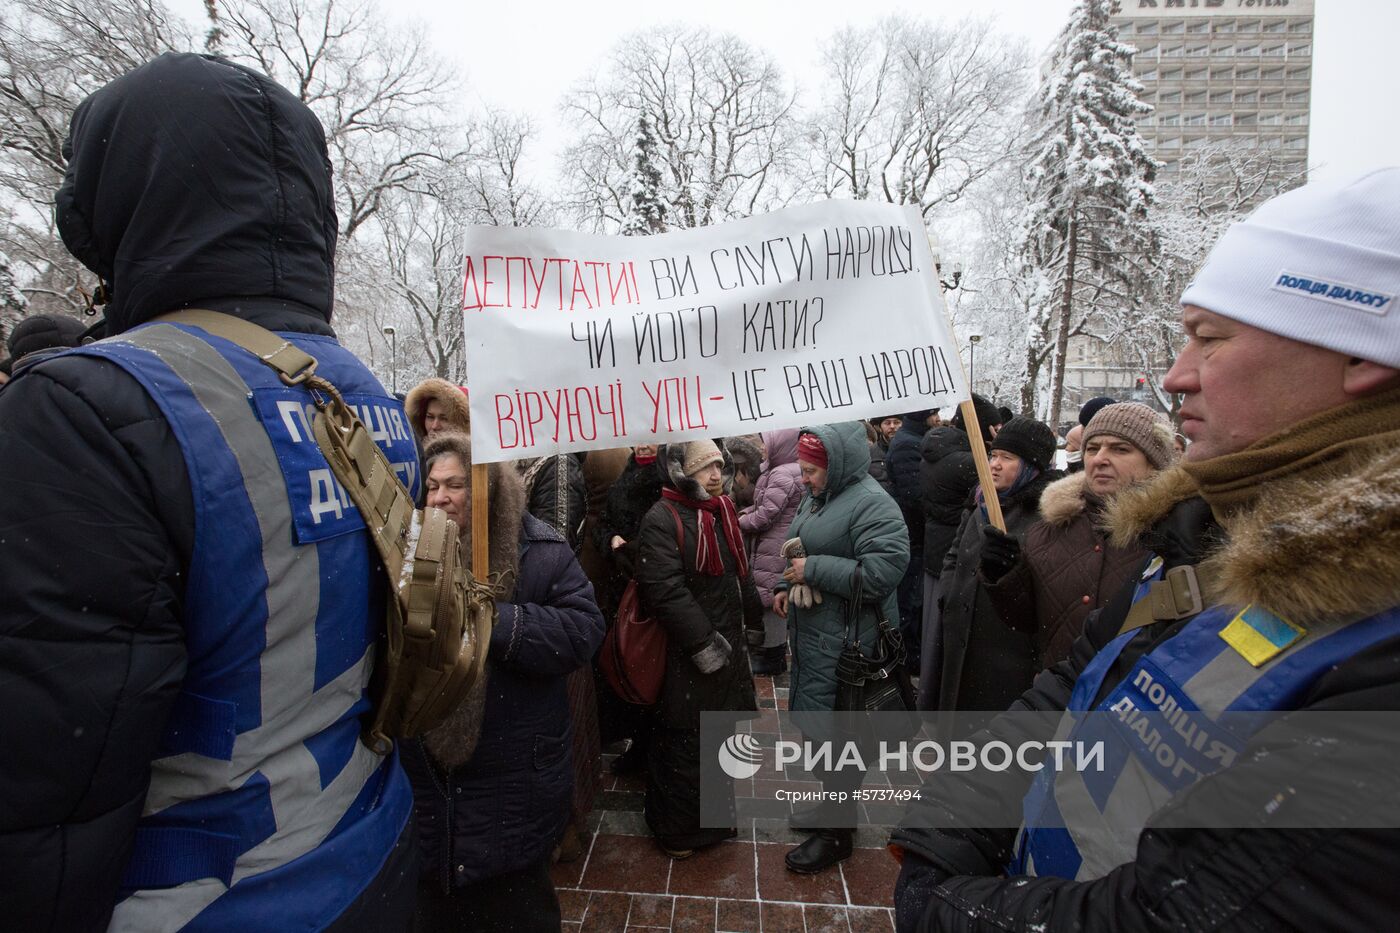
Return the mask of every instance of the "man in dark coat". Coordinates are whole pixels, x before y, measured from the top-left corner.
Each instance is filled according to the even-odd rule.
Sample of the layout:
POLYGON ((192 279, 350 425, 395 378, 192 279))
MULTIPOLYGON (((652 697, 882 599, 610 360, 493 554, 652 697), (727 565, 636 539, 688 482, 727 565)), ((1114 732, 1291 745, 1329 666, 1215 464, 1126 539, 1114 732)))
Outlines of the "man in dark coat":
POLYGON ((1301 714, 1400 711, 1400 454, 1400 319, 1364 310, 1394 300, 1400 276, 1400 171, 1392 167, 1344 183, 1314 184, 1280 195, 1225 232, 1182 299, 1186 344, 1163 383, 1182 397, 1183 432, 1193 441, 1182 464, 1117 497, 1107 517, 1117 543, 1142 541, 1154 555, 1138 582, 1087 622, 1068 659, 1050 668, 974 741, 1020 745, 1045 731, 1016 712, 1039 711, 1072 742, 1090 715, 1118 755, 1093 794, 1078 770, 933 775, 894 839, 904 865, 895 895, 900 931, 1043 931, 1388 929, 1394 922, 1400 847, 1393 726, 1382 736, 1313 736, 1301 714), (1199 762, 1183 783, 1172 780, 1183 758, 1226 711, 1257 711, 1228 725, 1230 753, 1199 762), (1173 725, 1136 730, 1137 715, 1168 714, 1173 725), (1060 820, 1045 808, 1071 798, 1080 802, 1060 820), (1014 813, 1030 814, 1018 833, 1005 819, 1014 813))
POLYGON ((921 446, 924 438, 938 415, 937 409, 905 413, 900 427, 890 442, 885 464, 889 487, 906 523, 910 544, 910 562, 897 590, 901 629, 911 669, 916 666, 922 634, 924 513, 920 482, 921 446))
POLYGON ((411 795, 395 752, 383 758, 358 740, 376 633, 382 630, 389 582, 357 511, 338 502, 327 462, 301 428, 312 394, 286 385, 254 356, 189 323, 146 323, 177 308, 207 308, 263 326, 318 361, 318 371, 383 426, 381 443, 413 489, 416 454, 399 403, 336 341, 330 323, 337 223, 323 130, 312 111, 268 77, 212 56, 167 53, 87 97, 73 114, 55 220, 69 250, 106 283, 105 340, 23 366, 0 400, 0 706, 7 710, 0 734, 0 901, 6 928, 25 931, 207 928, 407 929, 412 909, 411 795))
MULTIPOLYGON (((920 488, 925 518, 923 572, 923 597, 919 651, 911 653, 911 661, 919 664, 921 688, 919 695, 920 709, 933 709, 937 692, 922 686, 936 684, 941 661, 938 631, 940 606, 940 579, 945 558, 972 503, 972 494, 978 483, 976 467, 960 406, 948 425, 933 428, 925 435, 920 451, 920 488)), ((988 400, 974 393, 973 400, 984 444, 990 444, 1001 423, 1000 411, 988 400)))
MULTIPOLYGON (((995 556, 987 552, 985 530, 991 526, 978 489, 976 506, 968 512, 946 557, 940 583, 940 668, 935 682, 919 684, 921 693, 938 699, 928 707, 945 713, 1002 709, 1028 686, 1038 666, 1032 638, 1002 622, 987 592, 980 568, 995 556)), ((1015 418, 1001 427, 990 447, 989 458, 1008 535, 1020 539, 1037 520, 1040 494, 1059 474, 1049 470, 1055 450, 1054 434, 1046 425, 1028 418, 1015 418)))

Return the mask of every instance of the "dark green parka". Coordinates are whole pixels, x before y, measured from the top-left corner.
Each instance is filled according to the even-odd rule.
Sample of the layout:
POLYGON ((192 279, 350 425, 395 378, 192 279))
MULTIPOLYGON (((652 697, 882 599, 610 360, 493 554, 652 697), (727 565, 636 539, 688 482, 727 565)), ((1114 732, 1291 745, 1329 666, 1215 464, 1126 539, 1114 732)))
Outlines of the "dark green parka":
POLYGON ((867 651, 874 647, 877 622, 882 618, 896 623, 899 618, 895 590, 911 559, 908 532, 898 505, 868 472, 870 459, 866 432, 858 421, 803 428, 820 439, 828 453, 828 483, 822 493, 804 495, 788 536, 800 538, 808 555, 804 574, 807 584, 823 594, 823 602, 805 610, 789 603, 788 619, 793 649, 790 707, 793 711, 831 711, 836 688, 835 671, 847 625, 847 608, 857 561, 862 569, 864 596, 859 621, 861 640, 867 651))

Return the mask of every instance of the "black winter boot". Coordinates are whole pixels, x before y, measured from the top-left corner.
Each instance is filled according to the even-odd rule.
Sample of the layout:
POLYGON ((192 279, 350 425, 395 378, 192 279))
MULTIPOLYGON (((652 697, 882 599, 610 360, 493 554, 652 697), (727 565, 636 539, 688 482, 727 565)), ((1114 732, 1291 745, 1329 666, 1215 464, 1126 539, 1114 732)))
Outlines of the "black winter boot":
POLYGON ((751 653, 751 670, 754 675, 775 676, 787 672, 786 644, 773 647, 757 649, 751 653))
POLYGON ((819 829, 805 842, 787 853, 785 857, 786 867, 791 871, 804 874, 814 874, 825 870, 850 857, 853 850, 853 829, 819 829))

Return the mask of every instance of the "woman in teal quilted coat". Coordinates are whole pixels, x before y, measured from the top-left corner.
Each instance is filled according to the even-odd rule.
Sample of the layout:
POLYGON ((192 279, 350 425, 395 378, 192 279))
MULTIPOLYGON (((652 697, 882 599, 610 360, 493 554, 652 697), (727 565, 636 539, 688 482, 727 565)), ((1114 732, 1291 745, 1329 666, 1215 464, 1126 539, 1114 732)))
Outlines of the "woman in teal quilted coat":
MULTIPOLYGON (((802 721, 801 712, 828 712, 834 708, 837 663, 843 643, 856 566, 861 566, 864 588, 859 620, 861 643, 868 654, 874 650, 879 620, 898 620, 896 588, 910 560, 909 536, 900 509, 869 472, 869 449, 864 428, 858 421, 804 428, 799 440, 798 461, 806 492, 789 530, 789 539, 799 539, 800 550, 789 544, 791 559, 774 599, 774 611, 788 620, 793 655, 790 682, 790 707, 807 737, 823 742, 822 722, 802 721)), ((839 806, 826 801, 813 810, 793 814, 793 827, 813 831, 812 838, 786 855, 787 866, 794 871, 809 873, 823 870, 850 856, 856 804, 850 800, 839 806)), ((822 775, 827 792, 853 791, 863 776, 847 769, 822 775)))

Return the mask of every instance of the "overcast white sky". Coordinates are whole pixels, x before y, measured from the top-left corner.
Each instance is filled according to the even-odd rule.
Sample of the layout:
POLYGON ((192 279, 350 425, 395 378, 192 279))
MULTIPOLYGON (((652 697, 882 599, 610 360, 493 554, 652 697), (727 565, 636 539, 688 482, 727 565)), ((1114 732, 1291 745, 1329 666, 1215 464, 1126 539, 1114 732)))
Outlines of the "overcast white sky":
MULTIPOLYGON (((682 4, 658 0, 546 0, 530 4, 508 0, 429 2, 380 0, 389 16, 425 23, 441 54, 462 64, 475 100, 529 112, 541 130, 541 161, 553 170, 562 136, 555 105, 570 84, 594 68, 621 34, 650 25, 679 21, 728 30, 771 53, 790 75, 811 86, 820 41, 843 24, 867 24, 896 11, 934 19, 993 15, 1007 30, 1023 34, 1039 54, 1059 30, 1075 0, 976 0, 969 2, 878 0, 784 0, 711 0, 682 4)), ((1400 106, 1395 101, 1396 37, 1400 35, 1400 0, 1316 0, 1313 91, 1310 155, 1315 178, 1334 177, 1400 161, 1400 106)), ((174 0, 173 7, 196 23, 202 15, 201 0, 174 0)))

